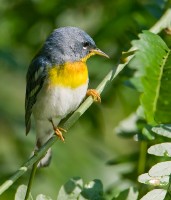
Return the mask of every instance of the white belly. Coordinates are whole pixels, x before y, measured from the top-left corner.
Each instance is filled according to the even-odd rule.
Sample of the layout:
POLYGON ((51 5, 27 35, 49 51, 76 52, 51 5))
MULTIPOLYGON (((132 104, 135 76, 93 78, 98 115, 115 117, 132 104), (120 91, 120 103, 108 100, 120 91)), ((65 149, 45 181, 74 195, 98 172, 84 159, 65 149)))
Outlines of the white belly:
POLYGON ((42 87, 42 89, 38 95, 36 103, 33 107, 33 113, 35 120, 36 129, 37 135, 37 139, 41 145, 45 143, 51 136, 53 133, 53 129, 52 125, 48 120, 48 119, 52 119, 56 127, 57 127, 60 121, 64 118, 71 112, 77 109, 77 108, 83 100, 86 94, 88 83, 86 84, 81 86, 77 88, 76 89, 64 88, 60 86, 56 86, 45 91, 42 87))
POLYGON ((61 119, 65 117, 71 112, 73 111, 79 106, 86 94, 88 83, 86 84, 81 86, 75 89, 68 88, 64 88, 60 86, 56 86, 48 89, 46 92, 42 90, 39 94, 37 98, 36 104, 33 107, 33 114, 36 120, 46 120, 52 118, 57 118, 61 119))
MULTIPOLYGON (((80 104, 84 98, 86 94, 88 85, 88 81, 86 84, 79 87, 75 89, 68 88, 64 88, 60 86, 50 87, 52 88, 45 89, 46 86, 44 86, 37 96, 37 100, 33 107, 33 114, 35 119, 36 131, 36 149, 38 148, 47 142, 52 135, 53 133, 53 127, 49 120, 50 119, 52 119, 54 123, 55 127, 57 127, 61 119, 65 118, 68 114, 76 109, 80 104)), ((47 157, 45 157, 43 162, 49 162, 45 159, 49 159, 48 155, 47 157)))

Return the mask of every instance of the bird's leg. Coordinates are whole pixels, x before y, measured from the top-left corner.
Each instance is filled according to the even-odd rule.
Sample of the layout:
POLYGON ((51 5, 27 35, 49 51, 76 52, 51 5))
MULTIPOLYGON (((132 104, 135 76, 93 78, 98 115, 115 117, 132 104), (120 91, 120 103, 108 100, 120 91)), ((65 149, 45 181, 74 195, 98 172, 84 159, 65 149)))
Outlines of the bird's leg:
POLYGON ((55 127, 55 126, 52 119, 48 120, 50 121, 53 127, 53 129, 55 133, 59 138, 61 140, 64 142, 65 140, 62 134, 62 130, 64 132, 66 132, 66 130, 60 127, 55 127))
POLYGON ((95 102, 99 102, 100 103, 101 102, 101 98, 99 93, 94 89, 88 89, 86 95, 88 96, 92 96, 92 97, 95 102))

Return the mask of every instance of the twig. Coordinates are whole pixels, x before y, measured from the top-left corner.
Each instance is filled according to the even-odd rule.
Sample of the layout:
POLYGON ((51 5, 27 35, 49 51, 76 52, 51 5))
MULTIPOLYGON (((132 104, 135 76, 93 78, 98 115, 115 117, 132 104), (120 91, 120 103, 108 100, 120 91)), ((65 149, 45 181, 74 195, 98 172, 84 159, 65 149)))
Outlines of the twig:
MULTIPOLYGON (((20 177, 27 171, 30 166, 31 166, 41 158, 53 144, 57 141, 57 137, 56 136, 52 136, 46 144, 40 148, 36 155, 32 156, 20 169, 16 171, 14 175, 12 176, 7 180, 0 186, 0 195, 5 191, 20 177)), ((66 130, 70 128, 80 117, 91 105, 93 102, 92 98, 90 97, 88 97, 82 104, 71 116, 64 124, 63 126, 66 130)), ((107 84, 111 82, 120 72, 128 63, 133 57, 133 55, 132 55, 127 58, 127 62, 123 64, 119 64, 117 67, 116 72, 113 68, 102 81, 96 89, 100 94, 103 91, 107 84)), ((157 33, 161 31, 163 29, 171 26, 170 22, 171 16, 171 9, 168 9, 161 18, 150 30, 151 31, 155 33, 157 33)))
POLYGON ((33 155, 26 163, 15 172, 13 176, 12 176, 7 180, 0 186, 0 195, 5 191, 20 177, 28 170, 30 166, 31 166, 36 162, 43 157, 49 148, 57 141, 57 137, 55 136, 53 136, 46 144, 39 149, 39 151, 37 151, 37 154, 33 155))
POLYGON ((31 189, 35 175, 37 168, 37 167, 39 160, 37 161, 33 164, 32 169, 29 180, 26 193, 25 198, 24 200, 28 200, 31 189))

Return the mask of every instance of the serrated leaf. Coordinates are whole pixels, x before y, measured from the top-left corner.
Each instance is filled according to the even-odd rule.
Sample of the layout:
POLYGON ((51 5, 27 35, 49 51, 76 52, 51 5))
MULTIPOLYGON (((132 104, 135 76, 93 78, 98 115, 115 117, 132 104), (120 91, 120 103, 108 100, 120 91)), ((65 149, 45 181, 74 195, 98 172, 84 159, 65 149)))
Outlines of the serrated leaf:
POLYGON ((152 167, 149 171, 149 175, 153 177, 157 177, 156 176, 160 177, 165 176, 169 176, 171 173, 171 161, 164 161, 166 162, 162 162, 158 163, 152 167))
POLYGON ((163 186, 168 185, 169 181, 169 176, 157 177, 153 177, 148 175, 150 174, 146 173, 144 174, 143 174, 138 177, 138 181, 141 183, 142 183, 155 186, 163 186))
POLYGON ((120 193, 118 197, 112 199, 115 200, 137 200, 138 198, 138 190, 136 188, 130 187, 130 188, 125 190, 120 193))
POLYGON ((161 125, 153 127, 152 130, 154 132, 159 135, 165 136, 166 137, 171 138, 171 124, 166 124, 168 125, 161 124, 161 125))
POLYGON ((158 156, 160 156, 171 157, 171 143, 160 143, 162 144, 157 144, 152 146, 148 149, 148 153, 151 154, 158 156))
POLYGON ((139 200, 164 200, 164 199, 166 195, 167 191, 163 189, 155 189, 149 192, 144 196, 139 200))
MULTIPOLYGON (((24 185, 20 185, 17 189, 15 196, 15 200, 21 200, 25 199, 26 192, 27 190, 27 186, 24 185)), ((32 196, 31 195, 30 193, 28 200, 33 200, 32 196)))
POLYGON ((100 180, 94 180, 85 185, 78 199, 79 200, 104 200, 103 195, 103 186, 100 180))
POLYGON ((148 31, 144 31, 143 34, 140 34, 140 40, 132 42, 133 44, 138 50, 135 55, 134 59, 134 66, 135 64, 138 72, 138 76, 141 80, 143 88, 143 94, 141 98, 141 105, 143 106, 148 123, 152 124, 161 123, 167 123, 171 122, 171 95, 170 91, 171 85, 171 81, 170 77, 171 73, 171 52, 165 43, 159 36, 152 33, 148 31))
POLYGON ((83 186, 83 182, 81 178, 77 177, 73 177, 75 178, 72 178, 66 183, 62 186, 60 190, 58 195, 57 200, 73 200, 77 199, 79 195, 82 190, 83 186))
POLYGON ((36 198, 36 200, 51 200, 53 199, 45 195, 41 194, 39 194, 36 198))

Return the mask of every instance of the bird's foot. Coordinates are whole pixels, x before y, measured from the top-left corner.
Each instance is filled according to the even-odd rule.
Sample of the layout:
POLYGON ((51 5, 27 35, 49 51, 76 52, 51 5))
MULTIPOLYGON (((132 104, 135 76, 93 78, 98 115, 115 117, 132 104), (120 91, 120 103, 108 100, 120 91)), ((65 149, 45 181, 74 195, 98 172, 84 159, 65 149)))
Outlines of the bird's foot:
POLYGON ((55 133, 58 137, 58 138, 64 142, 65 140, 62 134, 62 132, 68 132, 66 130, 60 127, 55 127, 55 126, 52 119, 49 119, 49 120, 51 123, 53 127, 53 129, 55 133))
POLYGON ((54 130, 55 134, 59 137, 58 138, 64 142, 65 140, 64 136, 63 136, 62 132, 68 132, 66 130, 60 127, 56 127, 58 128, 54 128, 54 130))
POLYGON ((101 103, 101 98, 99 93, 94 89, 88 89, 86 94, 87 96, 91 96, 95 102, 97 102, 101 103))

